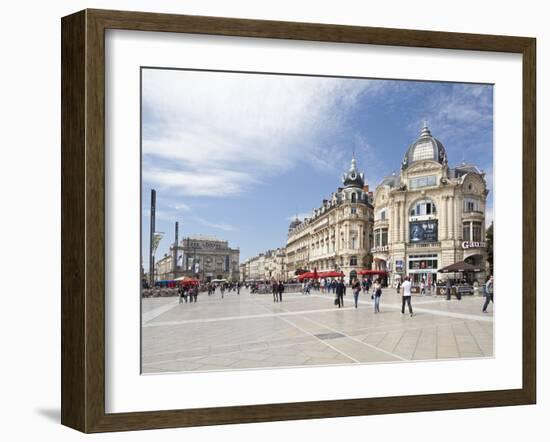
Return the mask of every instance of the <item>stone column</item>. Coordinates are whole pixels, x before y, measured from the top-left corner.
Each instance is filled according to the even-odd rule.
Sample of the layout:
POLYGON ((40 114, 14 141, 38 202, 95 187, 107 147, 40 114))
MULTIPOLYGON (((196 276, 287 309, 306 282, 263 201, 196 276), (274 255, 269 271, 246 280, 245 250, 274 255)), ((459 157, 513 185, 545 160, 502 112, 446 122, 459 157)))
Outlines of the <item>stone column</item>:
POLYGON ((455 232, 456 228, 456 210, 457 198, 453 197, 451 197, 451 222, 450 239, 454 239, 456 236, 455 232))
POLYGON ((397 241, 398 239, 399 234, 398 225, 398 203, 393 200, 391 204, 391 208, 392 208, 389 222, 388 235, 391 236, 391 240, 393 241, 397 241))
POLYGON ((396 210, 396 214, 397 238, 396 237, 397 242, 403 242, 402 234, 403 234, 402 228, 403 220, 402 214, 401 214, 403 203, 402 201, 398 201, 397 204, 396 210))
POLYGON ((450 218, 449 213, 449 203, 450 201, 448 196, 444 196, 445 216, 445 233, 444 238, 449 240, 450 236, 449 219, 450 218))
POLYGON ((401 201, 400 211, 401 213, 400 220, 401 218, 401 224, 400 222, 401 230, 401 242, 405 242, 406 241, 407 229, 407 224, 406 220, 408 219, 408 214, 406 213, 405 202, 406 201, 401 201))

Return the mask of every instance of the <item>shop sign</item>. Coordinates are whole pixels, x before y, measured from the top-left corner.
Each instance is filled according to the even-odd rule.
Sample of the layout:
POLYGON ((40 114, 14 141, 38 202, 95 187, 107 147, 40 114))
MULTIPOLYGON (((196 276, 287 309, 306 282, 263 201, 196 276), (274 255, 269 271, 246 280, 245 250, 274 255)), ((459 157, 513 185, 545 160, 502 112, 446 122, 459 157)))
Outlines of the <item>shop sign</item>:
POLYGON ((462 243, 462 247, 463 249, 478 248, 486 248, 486 242, 467 241, 463 241, 462 243))
POLYGON ((395 263, 395 271, 397 272, 401 272, 403 271, 404 261, 402 260, 396 260, 395 263))

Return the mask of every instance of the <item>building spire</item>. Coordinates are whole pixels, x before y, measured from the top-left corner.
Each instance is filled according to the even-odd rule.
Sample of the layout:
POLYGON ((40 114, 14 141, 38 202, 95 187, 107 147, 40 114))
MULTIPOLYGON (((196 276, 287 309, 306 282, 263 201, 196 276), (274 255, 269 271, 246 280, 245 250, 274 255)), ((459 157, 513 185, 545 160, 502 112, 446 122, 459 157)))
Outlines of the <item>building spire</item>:
POLYGON ((423 120, 423 124, 421 132, 420 137, 427 137, 431 136, 431 133, 428 127, 428 121, 425 117, 423 120))
POLYGON ((352 158, 350 167, 349 172, 357 171, 357 168, 355 154, 355 150, 353 150, 352 154, 352 158))

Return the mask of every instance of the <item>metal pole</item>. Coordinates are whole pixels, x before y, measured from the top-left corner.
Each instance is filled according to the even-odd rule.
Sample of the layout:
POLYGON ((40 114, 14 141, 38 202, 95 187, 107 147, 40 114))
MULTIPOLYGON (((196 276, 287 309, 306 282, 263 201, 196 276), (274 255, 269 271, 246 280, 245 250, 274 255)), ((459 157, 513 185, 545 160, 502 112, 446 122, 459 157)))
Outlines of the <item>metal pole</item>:
POLYGON ((175 241, 174 245, 173 262, 173 273, 174 279, 176 278, 178 253, 178 232, 179 224, 176 220, 175 225, 175 241))
POLYGON ((153 249, 155 226, 155 222, 156 200, 156 193, 155 189, 151 189, 150 217, 150 235, 149 264, 149 272, 150 286, 153 287, 154 285, 154 262, 153 249))

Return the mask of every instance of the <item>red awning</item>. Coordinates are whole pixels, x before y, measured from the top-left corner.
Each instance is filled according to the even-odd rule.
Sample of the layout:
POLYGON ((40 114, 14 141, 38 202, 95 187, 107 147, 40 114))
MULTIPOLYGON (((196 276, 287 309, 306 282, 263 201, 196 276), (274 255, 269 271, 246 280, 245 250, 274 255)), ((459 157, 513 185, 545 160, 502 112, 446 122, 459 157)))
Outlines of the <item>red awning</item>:
POLYGON ((362 270, 357 273, 360 275, 379 275, 384 276, 388 275, 388 272, 380 270, 362 270))
POLYGON ((344 275, 344 273, 343 272, 331 271, 327 271, 325 272, 320 272, 318 275, 319 277, 324 278, 332 278, 343 277, 344 275))
POLYGON ((179 285, 195 285, 200 283, 200 281, 196 279, 190 278, 188 279, 180 280, 176 282, 178 286, 179 285))
POLYGON ((298 281, 299 280, 308 279, 313 279, 317 277, 318 276, 316 272, 307 272, 297 276, 298 281))

